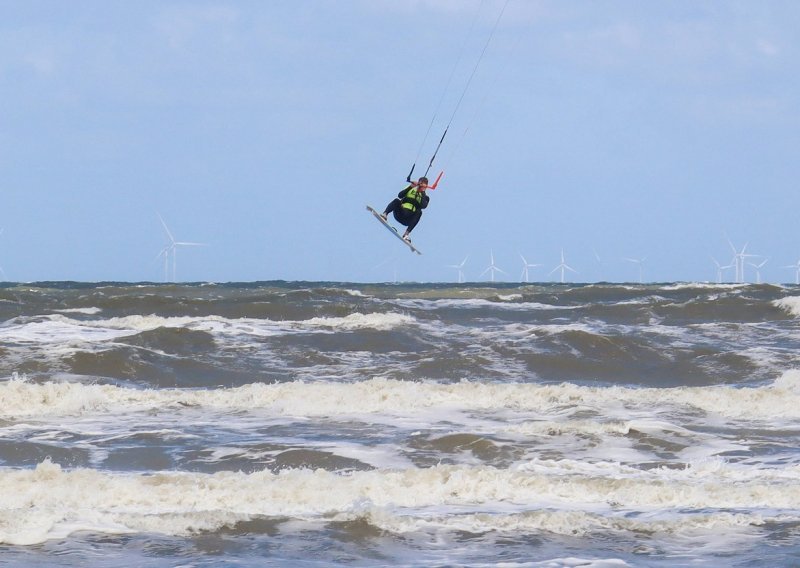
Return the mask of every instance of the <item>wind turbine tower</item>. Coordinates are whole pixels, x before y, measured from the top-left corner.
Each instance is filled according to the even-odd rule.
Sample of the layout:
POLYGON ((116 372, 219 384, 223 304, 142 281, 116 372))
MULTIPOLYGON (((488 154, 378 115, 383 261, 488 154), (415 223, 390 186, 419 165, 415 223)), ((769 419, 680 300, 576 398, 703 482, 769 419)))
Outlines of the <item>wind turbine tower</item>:
POLYGON ((495 271, 504 274, 508 274, 504 271, 496 266, 493 255, 493 251, 490 251, 490 265, 481 273, 481 277, 488 272, 491 272, 490 278, 491 282, 495 282, 495 271))
POLYGON ((734 263, 723 266, 713 257, 711 257, 712 261, 717 269, 717 282, 718 284, 722 283, 723 272, 726 270, 734 267, 734 263))
POLYGON ((555 272, 560 270, 560 282, 563 283, 565 282, 565 270, 568 270, 577 274, 579 272, 566 264, 563 249, 561 249, 561 260, 560 264, 553 269, 548 275, 550 275, 555 272))
POLYGON ((446 267, 457 269, 458 273, 458 283, 464 283, 464 278, 463 267, 464 267, 469 255, 467 255, 460 264, 454 265, 449 265, 446 267))
POLYGON ((640 284, 643 283, 643 265, 647 258, 646 256, 640 259, 630 258, 623 258, 624 261, 630 262, 638 265, 639 281, 640 284))
POLYGON ((796 285, 800 285, 800 260, 799 260, 795 263, 797 264, 791 265, 783 266, 783 268, 790 268, 795 270, 795 283, 796 285))
POLYGON ((172 282, 176 282, 176 260, 178 247, 183 246, 205 246, 205 244, 201 243, 181 241, 176 241, 160 214, 157 214, 164 230, 169 240, 168 244, 164 247, 156 258, 164 257, 165 282, 169 280, 169 259, 172 258, 172 282))
POLYGON ((764 259, 761 263, 757 264, 752 263, 748 263, 748 264, 756 269, 756 283, 758 284, 762 284, 761 279, 760 270, 768 261, 768 259, 764 259))
POLYGON ((541 264, 532 264, 527 261, 524 256, 520 252, 520 257, 523 263, 523 267, 522 271, 521 278, 523 282, 528 283, 529 281, 529 268, 533 268, 541 266, 541 264))
POLYGON ((592 249, 594 257, 599 267, 599 281, 606 281, 605 270, 605 264, 594 247, 592 249))
POLYGON ((736 283, 743 283, 745 278, 744 267, 746 258, 755 257, 758 255, 748 254, 747 255, 746 250, 749 243, 746 243, 739 252, 728 238, 728 242, 733 252, 734 256, 732 261, 735 267, 736 278, 735 279, 736 283))

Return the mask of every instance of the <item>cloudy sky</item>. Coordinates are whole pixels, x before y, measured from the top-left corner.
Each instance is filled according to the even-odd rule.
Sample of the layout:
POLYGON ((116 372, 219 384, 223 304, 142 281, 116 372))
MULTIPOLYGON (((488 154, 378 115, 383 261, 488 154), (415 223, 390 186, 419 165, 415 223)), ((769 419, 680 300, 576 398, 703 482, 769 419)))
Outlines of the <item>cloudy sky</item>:
MULTIPOLYGON (((797 217, 800 170, 800 3, 792 1, 624 1, 472 0, 120 1, 0 0, 0 265, 7 280, 164 280, 164 265, 156 256, 168 241, 158 217, 160 213, 177 240, 206 243, 178 251, 177 279, 198 281, 303 280, 454 280, 458 273, 447 266, 468 258, 464 270, 467 280, 482 280, 492 252, 507 281, 519 281, 523 256, 542 266, 531 270, 531 279, 549 281, 563 251, 575 281, 638 280, 638 265, 623 258, 642 259, 645 280, 716 280, 712 257, 727 265, 733 252, 727 240, 751 253, 764 281, 792 282, 800 251, 797 217), (414 256, 366 214, 366 203, 381 209, 401 188, 422 144, 421 162, 427 162, 455 109, 451 128, 433 167, 446 173, 413 237, 424 256, 414 256), (482 60, 480 55, 504 5, 503 15, 482 60)), ((755 280, 755 268, 746 266, 746 279, 755 280)))

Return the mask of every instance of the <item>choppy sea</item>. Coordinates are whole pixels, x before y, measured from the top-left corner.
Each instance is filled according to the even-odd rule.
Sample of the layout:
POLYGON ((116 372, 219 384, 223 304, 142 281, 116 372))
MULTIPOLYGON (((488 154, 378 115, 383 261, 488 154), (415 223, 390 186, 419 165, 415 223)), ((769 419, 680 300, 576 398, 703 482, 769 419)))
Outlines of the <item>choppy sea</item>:
POLYGON ((245 284, 162 285, 46 283, 0 287, 0 564, 19 566, 545 566, 800 566, 800 288, 763 285, 366 284, 266 282, 245 284))

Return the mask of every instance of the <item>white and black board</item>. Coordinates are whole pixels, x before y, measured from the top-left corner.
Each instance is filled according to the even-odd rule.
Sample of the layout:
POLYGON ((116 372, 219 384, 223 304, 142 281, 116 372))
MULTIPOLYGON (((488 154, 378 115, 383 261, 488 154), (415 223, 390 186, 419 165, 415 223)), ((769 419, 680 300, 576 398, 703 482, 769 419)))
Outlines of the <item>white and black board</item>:
POLYGON ((409 242, 402 238, 396 229, 381 217, 380 213, 373 208, 367 204, 366 209, 371 212, 376 219, 385 227, 397 238, 407 246, 411 249, 410 250, 420 255, 423 254, 409 242))

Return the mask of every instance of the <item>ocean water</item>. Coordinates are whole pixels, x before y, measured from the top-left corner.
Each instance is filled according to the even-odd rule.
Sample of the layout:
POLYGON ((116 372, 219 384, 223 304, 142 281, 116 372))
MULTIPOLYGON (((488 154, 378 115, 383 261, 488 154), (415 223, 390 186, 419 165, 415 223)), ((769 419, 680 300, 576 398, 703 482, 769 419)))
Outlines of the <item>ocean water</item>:
POLYGON ((19 566, 454 566, 800 566, 800 287, 692 284, 639 285, 385 285, 267 282, 247 284, 162 285, 46 283, 0 287, 0 564, 19 566))

